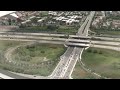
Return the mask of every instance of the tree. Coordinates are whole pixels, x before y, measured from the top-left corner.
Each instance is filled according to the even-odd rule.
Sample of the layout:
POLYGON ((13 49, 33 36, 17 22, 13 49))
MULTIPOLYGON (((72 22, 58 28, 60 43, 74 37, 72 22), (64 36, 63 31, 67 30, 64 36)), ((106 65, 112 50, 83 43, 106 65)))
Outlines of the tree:
POLYGON ((21 22, 23 21, 19 18, 17 18, 17 21, 18 23, 21 22))
POLYGON ((17 22, 13 19, 13 20, 10 21, 13 23, 17 22))
POLYGON ((9 42, 5 45, 8 46, 12 46, 14 44, 11 42, 9 42))
POLYGON ((21 60, 24 61, 30 61, 31 59, 32 58, 28 55, 26 56, 21 56, 21 60))
POLYGON ((11 24, 11 19, 8 19, 8 22, 10 26, 11 24))
POLYGON ((18 49, 20 50, 16 51, 22 56, 26 56, 27 54, 26 50, 25 49, 21 47, 21 48, 18 49))
POLYGON ((88 49, 87 52, 92 52, 92 50, 90 49, 88 49))
POLYGON ((109 27, 108 25, 108 30, 110 30, 113 26, 111 21, 109 27))
POLYGON ((25 28, 25 25, 21 24, 20 23, 19 28, 25 28))
POLYGON ((99 54, 102 54, 102 51, 99 51, 99 54))
POLYGON ((103 22, 106 22, 106 17, 103 17, 103 22))
POLYGON ((48 25, 47 28, 49 30, 54 30, 58 29, 58 26, 56 25, 48 25))
POLYGON ((41 53, 45 53, 45 51, 41 51, 41 53))
POLYGON ((33 23, 37 23, 38 19, 36 18, 34 18, 31 20, 33 23))
POLYGON ((0 60, 2 60, 2 52, 0 50, 0 60))
POLYGON ((35 57, 35 53, 31 52, 33 53, 30 53, 31 58, 32 57, 35 57))

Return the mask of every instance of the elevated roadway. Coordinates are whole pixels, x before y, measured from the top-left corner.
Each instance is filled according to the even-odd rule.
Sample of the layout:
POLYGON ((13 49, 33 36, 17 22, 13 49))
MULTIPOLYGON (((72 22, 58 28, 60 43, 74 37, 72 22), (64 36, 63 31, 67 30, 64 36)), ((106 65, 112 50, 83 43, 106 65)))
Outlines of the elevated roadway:
MULTIPOLYGON (((70 61, 70 62, 68 66, 67 70, 66 70, 64 75, 63 78, 71 78, 71 75, 75 66, 77 62, 77 61, 82 54, 82 52, 84 48, 80 47, 75 47, 74 50, 74 54, 70 61)), ((85 21, 79 29, 77 34, 75 35, 80 36, 88 36, 88 30, 90 26, 92 19, 95 13, 95 11, 91 11, 89 16, 87 17, 85 21)))
POLYGON ((53 37, 61 37, 65 38, 63 37, 69 38, 67 37, 80 38, 84 38, 87 39, 85 38, 89 39, 92 37, 90 37, 86 36, 88 37, 84 36, 71 35, 61 34, 56 34, 42 33, 28 33, 22 32, 24 33, 16 32, 4 32, 0 31, 0 34, 3 35, 20 35, 24 36, 22 35, 27 36, 40 36, 53 37))
MULTIPOLYGON (((73 47, 75 48, 71 47, 73 48, 70 47, 66 50, 68 50, 72 49, 70 53, 69 51, 67 55, 69 56, 64 55, 64 56, 60 61, 57 67, 58 69, 54 71, 53 70, 54 75, 53 78, 55 78, 55 79, 59 77, 64 78, 71 78, 71 74, 76 63, 81 52, 82 52, 83 48, 79 48, 73 47), (64 63, 65 60, 66 63, 64 63)), ((95 13, 94 11, 90 13, 90 14, 82 25, 78 31, 79 32, 75 35, 82 36, 87 36, 88 29, 92 19, 95 13)))
POLYGON ((30 39, 43 40, 51 40, 64 41, 68 41, 81 42, 88 42, 89 44, 89 40, 82 40, 78 39, 80 40, 76 39, 72 39, 68 38, 70 39, 65 38, 61 38, 53 37, 49 37, 35 36, 31 36, 17 35, 0 35, 1 38, 11 38, 18 39, 16 38, 21 39, 30 39))
POLYGON ((4 37, 0 36, 0 40, 4 40, 19 41, 26 41, 30 42, 34 41, 35 42, 46 43, 50 44, 48 43, 55 44, 63 44, 71 46, 79 46, 88 47, 90 43, 91 44, 103 45, 116 46, 120 46, 120 42, 109 41, 95 40, 90 40, 92 41, 87 40, 83 40, 79 39, 80 40, 76 39, 72 39, 58 38, 43 37, 40 38, 39 36, 39 38, 35 37, 27 37, 27 38, 23 36, 16 36, 18 37, 10 36, 4 36, 6 37, 2 36, 4 37))

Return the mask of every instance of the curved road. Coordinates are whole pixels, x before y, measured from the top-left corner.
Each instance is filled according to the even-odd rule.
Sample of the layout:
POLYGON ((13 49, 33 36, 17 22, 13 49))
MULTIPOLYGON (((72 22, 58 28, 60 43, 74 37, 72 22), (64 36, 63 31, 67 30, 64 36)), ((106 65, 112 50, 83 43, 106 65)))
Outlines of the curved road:
MULTIPOLYGON (((39 79, 44 78, 48 78, 43 76, 33 77, 37 75, 30 75, 19 73, 12 72, 8 71, 8 72, 5 70, 0 70, 1 73, 6 75, 9 76, 9 80, 10 79, 14 78, 12 79, 30 79, 31 78, 32 79, 33 78, 34 79, 38 78, 36 79, 41 78, 39 79), (10 78, 10 77, 11 77, 12 78, 10 78), (28 77, 29 77, 29 78, 28 78, 28 77)), ((13 51, 19 47, 33 44, 36 42, 29 42, 27 43, 22 43, 22 44, 15 47, 9 48, 4 55, 4 56, 6 59, 6 61, 11 62, 13 62, 11 55, 12 55, 13 51)))

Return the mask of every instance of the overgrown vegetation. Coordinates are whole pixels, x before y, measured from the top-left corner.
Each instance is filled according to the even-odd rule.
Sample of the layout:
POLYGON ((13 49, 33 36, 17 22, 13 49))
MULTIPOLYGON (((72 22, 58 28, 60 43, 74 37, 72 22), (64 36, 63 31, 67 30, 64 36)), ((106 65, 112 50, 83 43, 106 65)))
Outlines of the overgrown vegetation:
POLYGON ((45 33, 55 33, 68 34, 73 34, 77 33, 78 29, 80 26, 69 26, 63 25, 65 26, 57 25, 51 25, 37 26, 25 26, 21 25, 20 28, 19 28, 15 30, 9 31, 12 32, 25 32, 32 33, 30 32, 39 33, 37 32, 45 33))
POLYGON ((30 74, 37 75, 41 75, 45 76, 50 75, 53 70, 59 61, 59 58, 64 52, 66 50, 64 46, 60 45, 56 45, 48 44, 50 45, 44 44, 37 44, 37 43, 35 44, 22 47, 20 47, 13 52, 12 55, 12 62, 8 62, 4 57, 4 55, 7 49, 11 47, 14 47, 21 44, 21 43, 25 43, 25 42, 9 41, 0 41, 0 68, 5 70, 9 70, 15 72, 30 74))
POLYGON ((43 75, 46 76, 50 74, 53 70, 57 64, 59 60, 59 58, 65 51, 66 50, 64 46, 60 45, 56 45, 48 44, 50 45, 45 44, 41 44, 37 43, 36 44, 25 46, 27 47, 21 47, 16 50, 13 54, 13 59, 17 64, 18 62, 20 66, 25 68, 23 69, 25 70, 24 73, 35 74, 43 75), (26 68, 27 66, 27 70, 26 68))

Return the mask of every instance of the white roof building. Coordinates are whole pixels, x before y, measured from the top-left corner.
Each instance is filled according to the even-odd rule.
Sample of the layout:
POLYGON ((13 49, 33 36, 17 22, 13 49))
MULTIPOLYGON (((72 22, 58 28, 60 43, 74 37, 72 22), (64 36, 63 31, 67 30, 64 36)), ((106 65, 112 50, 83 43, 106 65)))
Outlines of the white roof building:
POLYGON ((32 20, 27 20, 23 22, 21 23, 24 24, 30 22, 32 20))
POLYGON ((44 18, 41 19, 36 22, 41 22, 46 19, 44 18))
POLYGON ((0 17, 10 14, 14 13, 15 12, 17 11, 0 11, 0 17))
POLYGON ((51 11, 49 11, 48 14, 53 15, 57 15, 57 12, 51 11))
POLYGON ((11 14, 10 15, 16 18, 20 18, 14 13, 13 13, 11 14))
POLYGON ((32 16, 28 19, 32 19, 36 17, 35 16, 32 16))

